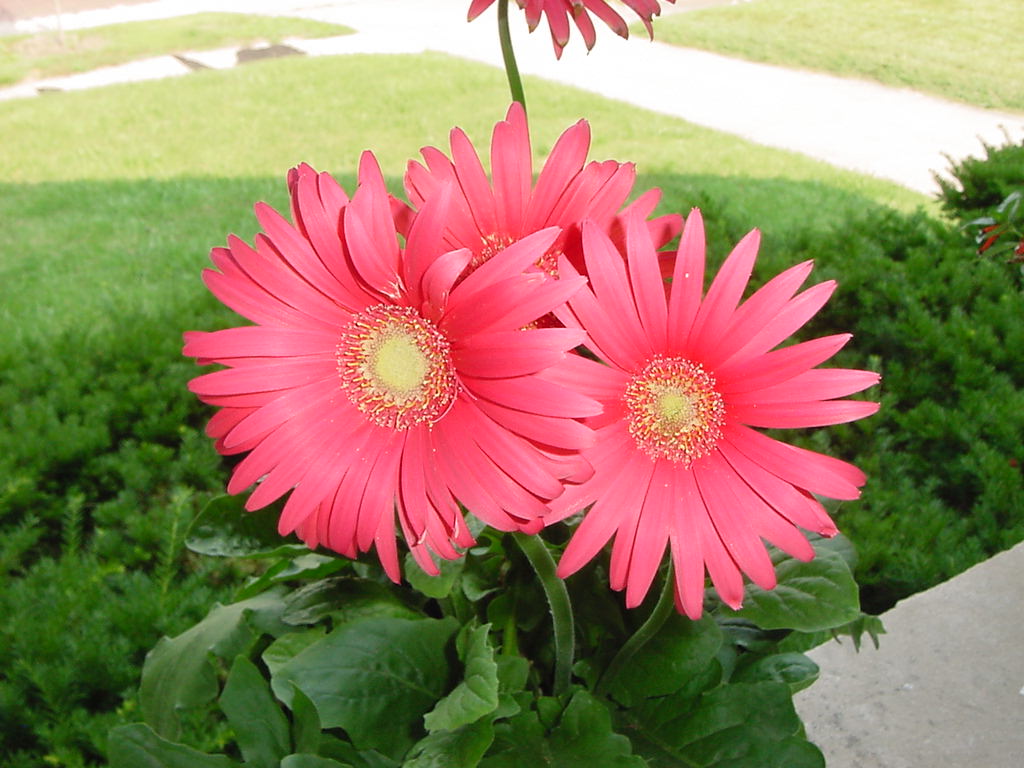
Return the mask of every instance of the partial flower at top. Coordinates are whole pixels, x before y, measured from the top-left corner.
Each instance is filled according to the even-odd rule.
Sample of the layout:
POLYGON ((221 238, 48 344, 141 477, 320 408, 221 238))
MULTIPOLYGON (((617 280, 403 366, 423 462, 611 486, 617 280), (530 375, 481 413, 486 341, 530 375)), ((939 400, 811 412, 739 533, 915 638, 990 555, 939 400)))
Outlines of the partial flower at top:
MULTIPOLYGON (((821 309, 836 286, 831 280, 796 293, 811 271, 811 262, 795 266, 771 280, 741 304, 758 250, 759 236, 755 230, 737 245, 704 295, 705 245, 701 212, 694 210, 686 222, 667 295, 647 229, 634 217, 627 224, 625 258, 599 227, 584 224, 583 244, 590 285, 575 295, 558 315, 565 325, 587 330, 587 345, 604 363, 578 357, 568 380, 604 404, 604 414, 588 422, 597 430, 597 443, 582 453, 595 470, 592 478, 572 487, 552 503, 554 521, 589 508, 561 558, 557 572, 564 577, 581 568, 614 536, 610 569, 611 587, 626 590, 627 607, 641 604, 668 546, 674 561, 676 608, 694 619, 701 616, 706 570, 723 602, 737 609, 743 600, 743 573, 765 590, 776 586, 774 569, 763 540, 804 561, 813 558, 813 550, 799 528, 834 536, 836 527, 814 495, 855 500, 866 476, 851 464, 784 443, 753 429, 815 427, 852 421, 876 412, 876 403, 841 398, 874 385, 880 377, 870 371, 816 368, 846 344, 847 333, 776 348, 821 309)), ((572 266, 562 262, 562 280, 572 275, 572 266)))
POLYGON ((585 334, 571 329, 520 330, 559 306, 586 282, 580 278, 551 281, 530 268, 559 235, 558 229, 545 229, 507 249, 468 276, 463 276, 473 253, 446 247, 440 237, 453 207, 452 195, 442 189, 411 221, 404 248, 400 247, 390 199, 374 157, 367 152, 360 163, 358 188, 351 201, 331 177, 303 165, 289 174, 293 224, 263 203, 255 208, 263 230, 252 247, 234 237, 210 254, 216 269, 204 271, 204 280, 215 296, 256 325, 185 334, 184 355, 228 367, 193 379, 188 386, 206 403, 221 407, 206 428, 222 454, 249 453, 236 465, 227 490, 235 494, 256 483, 245 507, 256 510, 291 492, 278 523, 282 535, 294 531, 312 548, 320 544, 352 558, 373 546, 391 579, 400 579, 395 519, 419 565, 436 574, 432 553, 451 560, 473 541, 459 507, 460 502, 495 529, 537 531, 550 499, 562 493, 564 479, 585 468, 576 453, 592 441, 592 432, 577 420, 600 411, 596 402, 550 380, 585 334))
MULTIPOLYGON (((584 270, 580 245, 580 223, 587 218, 615 239, 621 239, 627 213, 645 219, 652 213, 660 198, 660 189, 649 190, 624 208, 636 178, 635 166, 614 161, 586 162, 590 141, 590 127, 583 119, 563 132, 554 145, 534 185, 532 153, 526 116, 521 104, 512 103, 505 119, 494 126, 490 151, 491 179, 487 177, 480 159, 467 135, 456 127, 450 134, 451 159, 434 146, 422 150, 425 165, 411 160, 405 176, 405 189, 414 208, 419 209, 443 190, 452 187, 452 205, 444 225, 444 242, 448 248, 467 248, 473 253, 471 267, 476 267, 521 238, 548 227, 557 226, 562 232, 536 265, 543 271, 554 276, 560 256, 565 255, 578 271, 584 270)), ((676 236, 681 228, 681 216, 667 215, 646 222, 651 238, 660 247, 676 236)))
MULTIPOLYGON (((531 32, 539 26, 542 15, 546 16, 556 56, 560 56, 570 37, 570 18, 583 37, 588 50, 592 49, 596 41, 596 31, 589 14, 594 15, 621 37, 628 37, 628 27, 624 19, 612 9, 607 0, 516 0, 519 7, 525 11, 527 23, 531 32)), ((623 0, 624 4, 634 11, 644 23, 649 35, 653 38, 652 18, 661 12, 659 0, 623 0)), ((467 17, 472 21, 495 2, 495 0, 472 0, 467 17)), ((676 0, 664 0, 672 4, 676 0)))

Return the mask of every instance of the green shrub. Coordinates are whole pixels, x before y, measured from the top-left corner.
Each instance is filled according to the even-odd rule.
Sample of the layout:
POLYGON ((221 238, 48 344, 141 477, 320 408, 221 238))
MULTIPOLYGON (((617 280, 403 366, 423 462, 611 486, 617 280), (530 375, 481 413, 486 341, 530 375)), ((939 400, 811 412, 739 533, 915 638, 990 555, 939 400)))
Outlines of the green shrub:
POLYGON ((818 334, 851 330, 855 336, 841 364, 880 369, 882 410, 869 420, 816 434, 813 439, 864 468, 870 477, 862 500, 838 510, 838 523, 857 546, 860 557, 858 576, 867 610, 882 610, 901 598, 953 576, 977 562, 1024 539, 1024 482, 1019 465, 1024 459, 1024 359, 1024 296, 1006 277, 1001 264, 976 259, 958 231, 922 217, 872 212, 836 232, 819 261, 821 275, 839 280, 838 293, 812 327, 818 334))
POLYGON ((939 199, 943 209, 955 219, 964 222, 999 205, 1010 193, 1024 186, 1024 142, 1015 143, 1009 141, 998 146, 982 142, 985 152, 985 157, 968 157, 961 160, 950 159, 949 179, 936 174, 936 180, 940 187, 939 199))
POLYGON ((101 763, 108 727, 132 718, 134 691, 144 655, 162 634, 179 631, 204 614, 211 602, 228 594, 239 580, 228 565, 197 561, 182 550, 184 528, 211 494, 223 488, 224 467, 200 428, 206 414, 184 388, 195 367, 180 357, 179 320, 136 318, 105 330, 68 331, 43 352, 36 343, 9 339, 0 352, 0 613, 5 619, 0 628, 0 764, 27 768, 48 761, 68 767, 101 763))

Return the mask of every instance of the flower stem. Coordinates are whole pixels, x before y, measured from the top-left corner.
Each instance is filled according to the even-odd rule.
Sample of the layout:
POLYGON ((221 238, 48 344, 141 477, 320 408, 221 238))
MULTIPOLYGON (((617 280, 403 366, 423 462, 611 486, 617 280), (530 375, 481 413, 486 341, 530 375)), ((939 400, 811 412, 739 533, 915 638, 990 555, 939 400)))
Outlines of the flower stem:
POLYGON ((595 693, 604 696, 622 671, 642 647, 647 644, 660 629, 674 609, 674 582, 671 562, 666 572, 664 584, 657 603, 646 620, 619 650, 606 669, 595 687, 595 693))
POLYGON ((520 532, 513 532, 513 537, 529 561, 541 582, 548 601, 553 624, 555 651, 555 664, 553 693, 557 696, 568 691, 574 652, 574 619, 568 592, 564 583, 555 573, 555 563, 543 539, 538 536, 527 535, 520 532))
POLYGON ((526 105, 522 82, 516 61, 511 38, 508 17, 508 0, 498 0, 498 20, 499 36, 505 69, 513 101, 519 102, 526 111, 526 105))

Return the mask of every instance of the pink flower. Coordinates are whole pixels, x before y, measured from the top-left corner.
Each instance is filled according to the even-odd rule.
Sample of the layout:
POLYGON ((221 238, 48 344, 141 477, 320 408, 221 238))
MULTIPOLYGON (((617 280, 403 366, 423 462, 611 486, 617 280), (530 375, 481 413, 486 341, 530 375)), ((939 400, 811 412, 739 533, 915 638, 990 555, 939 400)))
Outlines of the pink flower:
POLYGON ((278 523, 282 535, 294 531, 311 547, 322 545, 353 558, 373 546, 391 579, 399 579, 395 517, 419 565, 436 574, 431 552, 451 560, 473 541, 459 508, 460 501, 486 523, 501 530, 538 531, 547 501, 563 492, 562 480, 580 468, 577 450, 593 441, 591 431, 575 419, 599 412, 597 403, 550 380, 585 334, 571 329, 519 330, 560 305, 585 282, 581 277, 552 281, 537 273, 523 273, 559 235, 548 228, 511 246, 458 283, 473 254, 445 247, 440 237, 453 200, 444 189, 413 218, 404 249, 399 245, 389 196, 374 157, 365 152, 359 167, 359 185, 352 201, 330 176, 302 165, 289 174, 293 225, 264 203, 255 207, 263 231, 251 247, 234 237, 210 255, 217 269, 204 271, 205 283, 221 301, 256 324, 208 333, 187 332, 184 354, 228 368, 196 377, 189 386, 204 402, 221 407, 207 427, 222 454, 249 453, 235 468, 227 490, 233 494, 257 483, 245 507, 254 511, 291 492, 278 523))
MULTIPOLYGON (((559 58, 570 37, 569 19, 571 19, 583 37, 588 50, 592 49, 596 41, 596 31, 589 14, 593 14, 621 37, 628 38, 628 27, 624 19, 611 8, 607 0, 515 0, 525 12, 528 25, 531 32, 539 26, 542 15, 546 16, 556 55, 559 58)), ((660 0, 622 0, 625 4, 641 18, 649 34, 653 38, 652 18, 660 14, 660 0)), ((493 0, 472 0, 467 18, 472 21, 495 2, 493 0)), ((676 0, 665 0, 672 3, 676 0)))
MULTIPOLYGON (((799 528, 834 536, 836 527, 814 495, 854 500, 866 476, 851 464, 778 441, 753 429, 814 427, 852 421, 876 412, 877 403, 838 399, 870 387, 880 379, 871 371, 815 368, 834 354, 851 338, 844 333, 774 349, 822 308, 836 286, 830 280, 795 294, 812 269, 809 261, 779 274, 740 305, 757 254, 759 235, 755 229, 737 245, 704 295, 705 245, 701 212, 694 210, 686 223, 667 295, 647 229, 633 217, 627 226, 625 259, 599 227, 584 224, 583 245, 590 282, 557 315, 567 325, 588 331, 587 345, 605 364, 577 357, 570 379, 605 405, 603 415, 588 422, 597 429, 597 444, 583 451, 595 474, 552 502, 553 520, 563 519, 591 505, 561 558, 557 572, 564 578, 581 567, 614 535, 610 571, 611 587, 626 590, 627 607, 642 603, 668 544, 673 558, 677 609, 695 619, 701 615, 706 568, 723 602, 737 609, 743 600, 743 572, 765 590, 775 587, 775 573, 762 539, 800 559, 811 560, 814 551, 799 528)), ((572 275, 572 267, 562 262, 562 280, 572 275)))
MULTIPOLYGON (((579 271, 583 269, 580 241, 580 221, 588 218, 614 237, 620 238, 626 214, 634 213, 644 219, 652 213, 660 198, 660 191, 653 188, 624 208, 636 178, 635 166, 611 161, 586 163, 590 142, 590 126, 582 119, 562 133, 554 145, 534 185, 530 138, 525 113, 520 103, 511 104, 505 120, 495 125, 490 150, 491 179, 487 177, 476 150, 462 129, 454 128, 450 135, 451 160, 438 148, 427 147, 422 150, 425 165, 411 160, 405 176, 405 189, 414 208, 420 208, 447 186, 452 188, 453 201, 444 228, 444 242, 448 248, 467 248, 473 253, 471 267, 479 266, 511 243, 545 228, 557 225, 563 231, 537 264, 547 274, 555 274, 559 255, 566 255, 579 271)), ((648 221, 651 236, 660 247, 676 236, 681 228, 681 216, 669 215, 648 221)))

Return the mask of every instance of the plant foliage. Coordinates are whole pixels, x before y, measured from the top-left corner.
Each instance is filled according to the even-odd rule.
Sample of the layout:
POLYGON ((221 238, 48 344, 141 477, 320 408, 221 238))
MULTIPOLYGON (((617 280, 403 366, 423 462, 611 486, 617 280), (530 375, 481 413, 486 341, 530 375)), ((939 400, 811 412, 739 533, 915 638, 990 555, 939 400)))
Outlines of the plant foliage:
MULTIPOLYGON (((194 627, 157 645, 145 660, 141 694, 144 723, 119 726, 110 733, 111 768, 146 764, 171 768, 191 759, 196 766, 348 766, 360 768, 451 766, 498 768, 529 764, 631 768, 646 766, 780 766, 814 768, 824 765, 819 751, 804 739, 791 695, 816 677, 817 667, 798 651, 781 651, 783 641, 809 634, 792 626, 832 630, 861 614, 848 562, 834 546, 819 542, 816 560, 802 565, 777 555, 780 586, 775 601, 752 600, 748 613, 737 614, 707 598, 712 609, 699 623, 674 614, 629 661, 628 669, 609 681, 610 661, 635 629, 636 617, 616 599, 593 591, 605 575, 594 565, 570 582, 570 594, 588 620, 577 632, 577 670, 569 690, 554 696, 550 623, 536 618, 536 582, 513 537, 489 531, 432 595, 389 583, 378 566, 338 560, 341 566, 326 578, 308 571, 284 585, 253 577, 260 593, 214 609, 194 627), (184 724, 201 716, 226 723, 225 739, 218 749, 199 750, 182 739, 184 724)), ((243 539, 261 559, 277 538, 273 514, 245 514, 236 500, 217 500, 197 521, 191 541, 236 555, 243 539)), ((269 560, 268 571, 299 572, 287 565, 303 556, 286 548, 269 560)))

